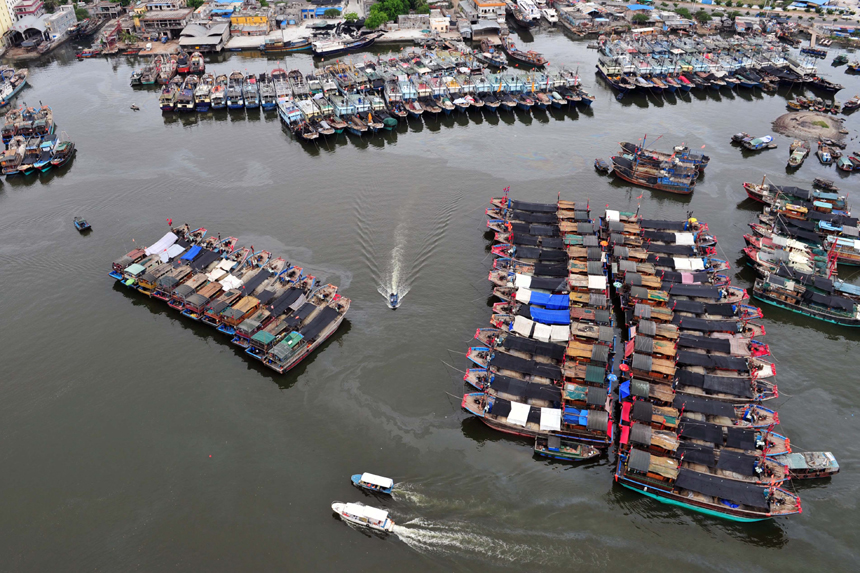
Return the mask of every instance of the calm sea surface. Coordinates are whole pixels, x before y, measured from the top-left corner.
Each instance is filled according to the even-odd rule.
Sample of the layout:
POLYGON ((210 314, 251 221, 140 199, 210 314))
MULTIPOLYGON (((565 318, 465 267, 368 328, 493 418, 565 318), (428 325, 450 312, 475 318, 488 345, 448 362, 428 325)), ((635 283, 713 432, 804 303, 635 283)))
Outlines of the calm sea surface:
MULTIPOLYGON (((620 102, 594 75, 596 53, 556 32, 538 32, 529 47, 544 52, 554 65, 579 66, 585 86, 597 97, 592 109, 498 117, 476 113, 425 123, 412 120, 386 135, 362 140, 346 137, 314 147, 296 143, 275 118, 257 111, 162 117, 154 89, 130 89, 127 80, 136 62, 120 58, 75 62, 72 46, 31 67, 30 85, 18 100, 49 105, 80 151, 71 166, 33 180, 5 180, 0 188, 0 461, 0 558, 3 570, 394 571, 478 570, 545 571, 845 571, 856 567, 860 537, 857 532, 860 334, 766 307, 764 321, 778 370, 780 427, 795 448, 834 451, 843 471, 829 482, 798 484, 804 512, 790 519, 750 525, 733 524, 657 503, 612 484, 614 454, 577 466, 535 460, 529 443, 491 431, 459 411, 465 351, 476 328, 488 325, 491 258, 483 235, 487 200, 508 185, 516 198, 535 201, 576 200, 601 213, 605 205, 635 211, 641 191, 594 173, 593 159, 614 154, 618 142, 647 136, 665 150, 681 142, 712 155, 711 164, 691 199, 644 190, 643 214, 680 219, 689 211, 710 224, 740 286, 752 285, 738 251, 759 207, 746 200, 741 184, 769 175, 774 182, 808 186, 814 177, 832 177, 855 198, 860 176, 846 178, 811 157, 794 175, 785 173, 790 138, 775 136, 780 148, 745 158, 728 140, 737 131, 766 135, 791 94, 691 94, 684 99, 629 98, 620 102), (227 338, 117 284, 106 275, 111 261, 135 247, 150 244, 167 231, 166 218, 191 223, 281 255, 340 288, 353 302, 345 323, 325 346, 288 375, 279 376, 247 359, 227 338), (400 527, 387 540, 354 530, 331 515, 331 501, 363 501, 386 507, 400 527), (349 484, 350 475, 364 470, 391 476, 397 483, 394 500, 367 499, 349 484), (95 231, 82 237, 71 226, 73 215, 85 215, 95 231), (385 297, 393 287, 405 294, 400 310, 389 311, 385 297)), ((261 72, 277 64, 256 54, 226 54, 207 64, 211 72, 261 72)), ((838 100, 860 93, 860 80, 830 67, 831 55, 820 70, 847 86, 838 100)), ((285 67, 311 70, 309 55, 290 56, 285 67)), ((846 121, 855 149, 859 113, 846 121)))

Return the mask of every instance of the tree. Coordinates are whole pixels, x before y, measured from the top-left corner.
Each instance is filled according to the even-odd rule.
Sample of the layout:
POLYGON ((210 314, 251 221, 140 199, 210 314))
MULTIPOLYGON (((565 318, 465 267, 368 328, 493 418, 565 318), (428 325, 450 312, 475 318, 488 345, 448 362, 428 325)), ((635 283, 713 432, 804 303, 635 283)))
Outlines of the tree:
POLYGON ((86 9, 82 8, 75 8, 74 12, 78 21, 80 21, 89 18, 89 13, 86 9))
POLYGON ((724 12, 717 10, 715 11, 714 11, 710 14, 714 17, 722 17, 725 15, 724 12))
POLYGON ((632 17, 632 21, 637 24, 643 24, 647 23, 650 19, 648 15, 640 13, 641 14, 636 14, 632 17))
POLYGON ((347 13, 344 15, 344 19, 348 22, 353 22, 358 20, 358 14, 354 12, 349 12, 351 13, 347 13))
POLYGON ((333 8, 332 8, 325 10, 325 11, 323 15, 325 18, 339 18, 341 15, 341 11, 337 9, 333 8))
POLYGON ((695 19, 699 22, 703 24, 710 22, 712 19, 711 15, 703 9, 700 9, 695 15, 695 19))
POLYGON ((266 0, 259 0, 260 2, 261 7, 265 7, 264 8, 269 6, 269 2, 266 0))
POLYGON ((692 16, 690 12, 687 8, 679 8, 675 9, 675 13, 676 13, 684 18, 691 19, 692 19, 692 16))
POLYGON ((45 12, 50 13, 54 13, 59 3, 58 0, 45 0, 44 2, 44 6, 45 12))
POLYGON ((196 10, 196 9, 200 7, 204 4, 205 0, 187 0, 187 6, 196 10))
POLYGON ((728 0, 725 2, 725 6, 727 7, 731 7, 733 5, 732 0, 728 0))
POLYGON ((371 15, 366 18, 365 23, 365 27, 371 29, 377 28, 388 21, 387 15, 382 11, 371 12, 371 15))

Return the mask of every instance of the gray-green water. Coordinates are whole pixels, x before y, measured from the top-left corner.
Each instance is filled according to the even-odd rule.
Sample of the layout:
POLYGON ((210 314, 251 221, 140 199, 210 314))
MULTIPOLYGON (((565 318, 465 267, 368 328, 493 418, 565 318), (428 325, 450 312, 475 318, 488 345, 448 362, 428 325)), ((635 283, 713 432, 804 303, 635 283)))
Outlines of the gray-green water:
MULTIPOLYGON (((67 49, 31 69, 31 85, 18 99, 49 104, 80 150, 72 166, 33 182, 6 180, 0 188, 0 357, 0 459, 0 556, 4 570, 413 571, 454 570, 835 571, 853 569, 857 557, 858 361, 860 334, 765 307, 765 326, 778 369, 780 430, 799 448, 832 450, 844 470, 830 482, 799 485, 804 514, 771 523, 737 525, 665 506, 612 484, 613 455, 575 467, 533 459, 530 444, 491 431, 459 411, 465 351, 475 330, 489 321, 488 245, 483 236, 486 201, 509 185, 515 197, 546 202, 562 198, 634 210, 638 201, 647 215, 681 218, 690 209, 718 235, 721 254, 732 261, 736 284, 750 286, 738 252, 758 207, 745 201, 741 183, 770 174, 774 181, 808 185, 814 176, 831 176, 849 193, 860 180, 842 177, 811 158, 793 176, 784 173, 790 139, 776 135, 780 148, 745 158, 727 140, 740 129, 761 136, 785 109, 786 95, 692 95, 689 102, 643 98, 620 101, 593 76, 595 53, 556 34, 539 33, 532 45, 554 62, 580 66, 586 87, 597 97, 592 113, 572 112, 497 118, 472 114, 427 125, 413 121, 387 136, 359 142, 351 137, 313 148, 295 143, 275 119, 256 112, 161 118, 156 92, 127 86, 133 63, 122 59, 76 62, 67 49), (199 225, 282 255, 335 285, 354 302, 345 323, 325 346, 289 375, 277 376, 246 357, 222 335, 115 284, 107 275, 111 260, 164 234, 167 218, 199 225), (681 199, 614 183, 594 173, 592 161, 645 134, 665 149, 682 141, 714 158, 692 199, 681 199), (400 528, 385 540, 353 529, 331 516, 332 500, 361 500, 388 508, 400 528), (398 484, 394 500, 369 500, 348 483, 349 475, 365 470, 392 476, 398 484), (408 293, 397 311, 388 310, 385 294, 393 286, 408 293), (95 232, 82 237, 71 227, 74 214, 87 217, 95 232)), ((208 67, 216 71, 273 69, 275 62, 235 53, 208 67)), ((860 90, 859 80, 829 67, 829 61, 820 68, 849 87, 837 97, 843 101, 860 90)), ((311 69, 308 55, 291 56, 286 66, 311 69)), ((855 138, 860 114, 846 121, 855 138)))

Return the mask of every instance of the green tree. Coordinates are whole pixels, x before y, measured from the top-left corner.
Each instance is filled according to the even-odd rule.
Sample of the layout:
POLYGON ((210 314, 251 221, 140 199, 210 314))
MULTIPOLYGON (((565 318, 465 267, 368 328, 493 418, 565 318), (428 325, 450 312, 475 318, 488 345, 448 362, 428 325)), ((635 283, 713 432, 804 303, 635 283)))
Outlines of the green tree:
POLYGON ((260 3, 261 7, 267 7, 269 6, 269 2, 266 0, 260 0, 260 3))
POLYGON ((353 22, 358 20, 358 16, 356 12, 352 12, 344 14, 344 19, 348 22, 353 22))
POLYGON ((339 18, 341 15, 341 11, 337 9, 331 8, 326 10, 325 10, 324 14, 323 14, 325 18, 339 18))
POLYGON ((733 5, 732 0, 728 0, 725 2, 725 6, 727 7, 731 7, 733 5))
POLYGON ((683 18, 692 19, 692 16, 689 10, 686 8, 681 7, 674 10, 677 14, 683 17, 683 18))
POLYGON ((204 4, 206 0, 187 0, 187 6, 196 10, 198 8, 204 4))
POLYGON ((388 18, 384 11, 378 11, 370 13, 372 14, 366 18, 364 26, 370 29, 375 29, 388 21, 388 18))
POLYGON ((50 13, 54 13, 59 3, 58 0, 44 0, 44 8, 45 12, 50 13))
POLYGON ((649 16, 645 14, 636 14, 632 17, 632 21, 637 24, 644 24, 648 22, 649 20, 649 16))
POLYGON ((75 8, 75 14, 78 21, 80 21, 89 18, 89 13, 86 9, 82 8, 75 8))
POLYGON ((701 8, 695 15, 695 19, 699 22, 704 24, 712 20, 712 16, 708 12, 701 8))

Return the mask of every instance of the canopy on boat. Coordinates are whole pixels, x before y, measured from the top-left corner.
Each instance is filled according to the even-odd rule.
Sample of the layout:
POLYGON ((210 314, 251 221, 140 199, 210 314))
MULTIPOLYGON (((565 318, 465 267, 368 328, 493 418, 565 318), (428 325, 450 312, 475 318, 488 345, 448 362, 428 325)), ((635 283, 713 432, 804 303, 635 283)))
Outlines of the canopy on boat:
POLYGON ((549 342, 551 338, 552 334, 552 327, 545 324, 535 323, 535 326, 533 336, 536 339, 545 342, 549 342))
POLYGON ((384 477, 370 473, 364 472, 366 473, 361 474, 360 479, 361 482, 387 489, 392 487, 394 482, 391 478, 384 477))
POLYGON ((569 308, 569 297, 566 295, 553 295, 546 293, 532 291, 526 288, 520 288, 516 294, 516 301, 526 304, 540 305, 545 307, 549 310, 564 310, 569 308))
POLYGON ((190 261, 194 259, 201 252, 202 248, 198 245, 194 245, 186 252, 182 256, 179 260, 185 260, 190 261))
POLYGON ((130 275, 136 275, 146 270, 146 267, 137 263, 136 263, 127 267, 124 272, 130 275))
POLYGON ((522 426, 526 425, 531 408, 529 405, 511 401, 510 404, 510 411, 507 417, 507 421, 512 424, 522 426))
POLYGON ((674 265, 675 270, 698 271, 703 270, 705 266, 702 258, 689 258, 673 257, 674 265))
POLYGON ((734 407, 730 404, 722 401, 686 395, 677 395, 674 400, 673 405, 676 409, 684 411, 731 418, 735 418, 736 414, 734 407))
POLYGON ((703 354, 698 352, 686 350, 680 350, 677 354, 677 358, 676 363, 681 366, 698 366, 706 368, 712 368, 745 372, 749 371, 749 366, 745 358, 729 356, 703 354))
POLYGON ((551 310, 533 306, 529 308, 531 317, 534 321, 549 325, 570 324, 570 313, 566 310, 551 310))
POLYGON ((644 229, 669 230, 672 231, 686 231, 688 225, 687 221, 674 221, 650 219, 642 219, 639 223, 640 227, 644 229))
POLYGON ((541 408, 540 429, 542 431, 559 431, 561 428, 561 410, 552 408, 541 408))
POLYGON ((160 259, 163 263, 174 258, 180 254, 184 252, 185 248, 179 244, 175 244, 160 252, 160 259))
POLYGON ((174 233, 168 232, 158 241, 145 250, 145 254, 148 255, 159 253, 166 250, 176 242, 178 238, 174 233))
POLYGON ((222 280, 220 282, 224 290, 238 289, 243 286, 243 281, 233 275, 229 275, 222 280))
MULTIPOLYGON (((712 423, 684 419, 681 422, 678 429, 679 436, 693 440, 698 440, 716 444, 722 444, 723 440, 723 432, 722 427, 712 423)), ((729 428, 729 437, 731 437, 731 430, 740 428, 729 428)), ((727 443, 728 447, 738 447, 738 446, 727 443)), ((749 449, 754 449, 754 442, 749 449)))
POLYGON ((670 299, 667 306, 674 311, 679 312, 686 312, 694 314, 706 314, 730 317, 735 315, 737 310, 737 306, 729 303, 707 303, 696 301, 681 299, 670 299))
POLYGON ((607 286, 607 281, 605 275, 588 275, 588 288, 591 290, 596 290, 605 291, 607 286))
POLYGON ((326 307, 300 330, 300 334, 309 341, 315 340, 320 333, 333 322, 337 319, 338 313, 336 310, 330 307, 326 307))
POLYGON ((747 377, 739 377, 719 376, 697 373, 686 370, 678 370, 676 380, 683 385, 701 388, 708 392, 721 393, 739 397, 753 399, 751 378, 747 377))
POLYGON ((551 403, 560 401, 560 392, 557 386, 545 384, 529 382, 497 374, 492 376, 489 387, 497 393, 501 393, 516 397, 524 400, 533 399, 544 400, 551 403))
POLYGON ((564 358, 565 350, 563 346, 546 342, 532 340, 515 336, 507 335, 500 345, 506 350, 523 352, 538 356, 546 356, 560 361, 564 358))
POLYGON ((615 221, 620 221, 620 213, 619 211, 611 210, 606 210, 605 213, 605 219, 610 222, 615 221))
POLYGON ((562 377, 562 373, 560 367, 550 364, 538 362, 518 357, 500 352, 494 352, 487 364, 493 368, 513 371, 559 381, 562 377))

